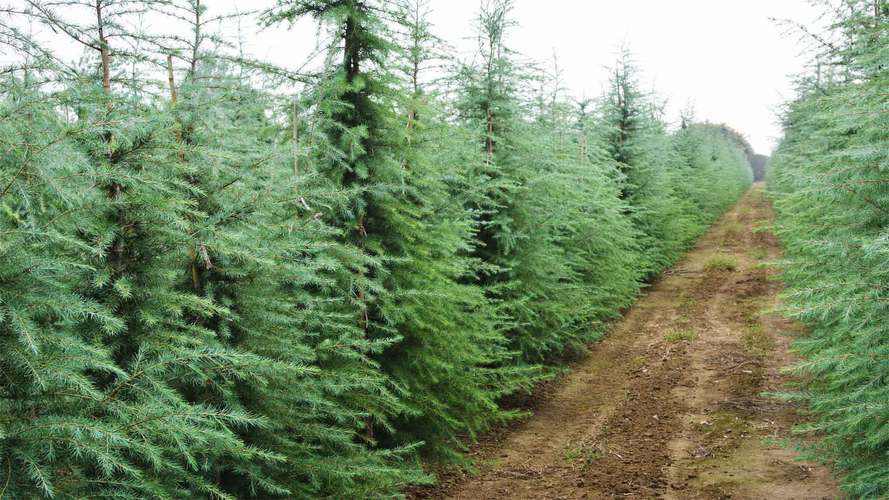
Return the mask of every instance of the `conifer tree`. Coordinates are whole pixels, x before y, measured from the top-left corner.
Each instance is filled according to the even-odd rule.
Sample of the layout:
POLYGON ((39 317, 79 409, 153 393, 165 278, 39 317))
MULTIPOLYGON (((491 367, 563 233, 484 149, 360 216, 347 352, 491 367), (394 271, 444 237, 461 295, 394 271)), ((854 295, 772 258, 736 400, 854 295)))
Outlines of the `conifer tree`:
POLYGON ((889 115, 885 113, 889 80, 889 5, 885 0, 844 2, 844 8, 831 13, 831 29, 813 36, 817 45, 813 74, 801 76, 798 98, 789 105, 784 118, 785 136, 770 166, 769 185, 778 216, 776 227, 785 249, 782 279, 788 284, 788 314, 811 328, 794 346, 804 359, 793 370, 804 377, 804 385, 787 397, 807 404, 815 420, 797 430, 819 440, 806 448, 806 456, 832 463, 842 475, 842 486, 850 498, 881 498, 889 494, 889 468, 886 463, 889 429, 885 416, 887 328, 885 263, 889 197, 884 171, 889 157, 889 115))
MULTIPOLYGON (((47 316, 42 322, 49 328, 65 327, 107 360, 98 366, 96 359, 80 368, 80 390, 86 397, 64 394, 66 405, 17 433, 21 445, 10 459, 26 470, 21 483, 21 495, 114 496, 121 499, 188 494, 225 496, 208 477, 207 463, 218 457, 237 457, 250 463, 274 458, 244 445, 232 429, 261 423, 235 406, 189 401, 185 389, 218 380, 223 382, 254 377, 257 358, 227 350, 205 328, 182 321, 186 314, 206 315, 221 308, 215 303, 176 290, 177 270, 176 248, 184 248, 184 214, 190 211, 184 186, 177 183, 176 165, 169 161, 169 124, 165 114, 141 101, 137 86, 115 91, 113 62, 119 53, 108 42, 112 33, 120 39, 127 37, 121 17, 138 11, 141 3, 98 1, 88 6, 93 21, 79 25, 57 11, 59 6, 33 1, 23 14, 38 19, 97 54, 99 71, 79 76, 55 66, 57 79, 66 85, 55 105, 75 111, 77 118, 60 136, 84 159, 75 175, 90 182, 83 195, 68 200, 84 200, 72 209, 78 216, 66 239, 77 244, 80 254, 70 257, 72 293, 93 302, 98 312, 87 316, 47 316)), ((223 401, 228 392, 224 383, 214 385, 223 401)), ((83 6, 71 3, 67 9, 83 6)))
POLYGON ((675 191, 678 199, 684 206, 683 211, 689 216, 686 246, 699 237, 715 218, 731 207, 734 203, 748 188, 752 180, 752 170, 748 168, 749 158, 747 151, 753 150, 744 138, 724 125, 703 124, 689 121, 684 128, 674 134, 673 141, 678 153, 678 180, 675 191))
POLYGON ((367 264, 358 252, 335 242, 338 232, 320 220, 323 210, 343 200, 304 163, 301 168, 296 133, 280 130, 271 119, 291 120, 290 127, 299 127, 298 105, 281 106, 277 98, 246 83, 270 77, 245 67, 224 52, 209 24, 216 20, 198 0, 193 0, 175 12, 191 25, 192 34, 178 53, 185 63, 182 84, 177 87, 171 60, 169 71, 171 101, 179 124, 180 162, 185 166, 202 218, 194 221, 189 268, 181 286, 226 305, 226 310, 205 322, 228 344, 274 362, 262 384, 243 382, 236 387, 239 403, 267 420, 268 425, 241 434, 249 444, 273 451, 285 459, 268 469, 264 464, 248 464, 255 474, 242 474, 240 463, 223 464, 220 479, 225 489, 240 497, 279 493, 301 497, 371 495, 397 491, 405 485, 423 479, 423 475, 401 461, 406 451, 375 450, 362 434, 366 418, 384 421, 401 408, 386 378, 367 356, 385 347, 385 343, 368 340, 348 315, 343 314, 352 270, 367 264), (272 482, 257 483, 255 477, 269 469, 272 482))
MULTIPOLYGON (((495 403, 496 396, 512 389, 508 378, 492 368, 505 356, 500 335, 493 327, 484 297, 475 286, 458 281, 469 273, 472 261, 461 255, 471 244, 473 225, 468 211, 448 206, 449 188, 443 177, 454 166, 435 164, 436 157, 422 154, 430 149, 429 134, 441 129, 430 109, 423 108, 418 84, 413 95, 400 94, 395 74, 387 67, 399 57, 385 13, 398 14, 380 2, 358 1, 282 1, 265 15, 266 22, 291 21, 307 14, 330 26, 341 61, 319 85, 319 119, 334 151, 318 160, 318 170, 350 194, 349 206, 330 220, 346 233, 344 241, 361 249, 379 263, 359 274, 354 291, 357 323, 371 340, 397 339, 397 343, 378 358, 384 370, 404 392, 402 398, 408 408, 389 430, 379 421, 368 421, 369 435, 394 446, 422 440, 430 453, 454 459, 461 437, 486 429, 503 416, 495 403)), ((420 27, 413 26, 414 43, 423 43, 420 27)))
POLYGON ((612 71, 608 89, 601 105, 602 129, 604 145, 619 173, 621 198, 629 205, 628 214, 640 233, 641 265, 645 273, 650 275, 658 272, 678 257, 687 228, 673 188, 671 167, 675 166, 675 157, 666 136, 665 125, 654 112, 654 97, 641 91, 638 70, 629 51, 623 49, 612 71))
POLYGON ((646 275, 651 276, 673 263, 718 215, 734 203, 749 186, 752 179, 749 163, 741 150, 747 144, 735 139, 728 130, 720 130, 716 127, 696 125, 684 120, 679 132, 672 136, 663 117, 663 106, 656 97, 642 92, 639 81, 639 72, 629 51, 623 50, 617 62, 600 110, 602 125, 600 138, 620 174, 621 197, 629 206, 628 214, 640 233, 641 265, 646 275))
POLYGON ((87 159, 70 145, 66 129, 33 79, 43 77, 28 61, 24 74, 7 76, 2 83, 2 101, 0 105, 0 140, 4 145, 0 165, 5 181, 0 198, 4 215, 1 223, 4 236, 0 254, 3 282, 0 312, 0 372, 0 444, 3 492, 13 498, 33 498, 89 490, 90 482, 99 479, 81 469, 96 467, 102 459, 112 467, 120 463, 112 450, 103 450, 105 443, 89 431, 107 430, 121 445, 128 442, 108 421, 91 422, 91 408, 105 396, 87 373, 119 373, 109 351, 80 334, 76 326, 88 320, 103 332, 114 333, 123 327, 112 311, 77 294, 75 277, 82 271, 83 254, 92 252, 72 237, 77 228, 76 218, 97 201, 85 172, 90 171, 87 159))
POLYGON ((538 328, 557 332, 552 352, 557 355, 567 348, 583 350, 588 342, 604 333, 604 324, 634 299, 639 289, 642 274, 639 263, 638 233, 625 213, 627 207, 620 197, 620 185, 613 164, 607 160, 607 154, 593 135, 599 125, 579 116, 576 106, 563 97, 557 65, 552 74, 542 78, 547 95, 540 97, 540 110, 530 127, 530 137, 535 138, 524 162, 536 159, 542 178, 535 182, 534 190, 543 189, 549 199, 545 201, 547 218, 552 227, 553 242, 563 253, 562 259, 570 272, 559 276, 558 287, 547 293, 561 309, 559 321, 538 328))
POLYGON ((633 253, 635 234, 622 215, 615 184, 601 164, 595 164, 595 145, 580 151, 563 103, 559 97, 559 86, 556 82, 550 95, 537 97, 536 103, 525 101, 518 89, 531 83, 533 76, 521 73, 504 41, 511 24, 512 2, 500 1, 484 3, 478 19, 480 64, 464 66, 458 75, 463 85, 457 107, 466 126, 475 130, 477 147, 485 154, 483 196, 475 200, 474 208, 480 215, 480 247, 476 253, 485 264, 479 268, 479 277, 490 295, 499 305, 505 329, 515 350, 521 353, 526 362, 537 363, 562 354, 567 348, 580 349, 600 331, 596 326, 616 312, 638 289, 633 253), (612 239, 601 239, 603 227, 612 239), (536 106, 538 117, 531 121, 536 106))

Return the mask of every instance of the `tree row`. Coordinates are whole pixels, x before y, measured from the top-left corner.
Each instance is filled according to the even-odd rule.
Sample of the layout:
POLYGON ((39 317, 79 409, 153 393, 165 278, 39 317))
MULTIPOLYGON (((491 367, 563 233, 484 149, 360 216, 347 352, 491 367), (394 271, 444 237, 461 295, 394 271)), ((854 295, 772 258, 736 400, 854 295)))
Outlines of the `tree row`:
POLYGON ((651 277, 672 263, 748 188, 752 175, 743 140, 727 127, 696 123, 687 115, 675 129, 667 123, 660 98, 644 91, 630 56, 622 55, 601 99, 577 102, 565 95, 558 72, 542 72, 508 49, 511 1, 485 2, 477 16, 478 51, 464 62, 441 55, 425 5, 366 0, 280 0, 257 16, 263 26, 291 26, 306 17, 316 20, 323 62, 317 70, 297 72, 252 59, 226 41, 218 27, 239 19, 207 9, 201 0, 28 2, 9 8, 0 19, 0 48, 19 59, 0 75, 0 497, 21 498, 352 498, 397 496, 408 487, 432 482, 426 463, 469 465, 462 452, 477 436, 524 413, 506 400, 558 372, 563 359, 601 336, 651 277), (82 47, 84 56, 76 65, 57 56, 47 39, 82 47), (164 15, 163 32, 152 32, 138 21, 164 15))

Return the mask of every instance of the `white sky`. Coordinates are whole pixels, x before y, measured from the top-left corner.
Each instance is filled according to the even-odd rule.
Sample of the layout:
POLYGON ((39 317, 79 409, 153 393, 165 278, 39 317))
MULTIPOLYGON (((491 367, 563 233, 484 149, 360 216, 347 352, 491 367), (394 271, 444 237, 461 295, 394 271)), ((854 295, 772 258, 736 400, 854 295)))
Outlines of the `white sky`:
MULTIPOLYGON (((608 77, 605 68, 612 63, 621 45, 627 44, 644 73, 643 83, 654 88, 669 101, 669 117, 674 120, 689 101, 693 103, 697 119, 726 123, 744 133, 759 152, 769 154, 781 133, 776 114, 781 104, 793 97, 792 77, 801 71, 806 58, 796 36, 786 36, 786 29, 769 18, 792 19, 809 25, 820 12, 807 0, 565 0, 516 0, 514 19, 519 23, 506 40, 510 47, 533 60, 546 64, 556 52, 569 92, 576 97, 598 97, 608 77)), ((460 55, 470 57, 475 46, 473 23, 479 4, 479 0, 431 0, 432 20, 436 34, 455 47, 460 55)), ((307 23, 297 25, 294 33, 270 30, 248 39, 251 52, 283 65, 293 66, 294 54, 308 53, 314 38, 315 26, 307 23)), ((265 4, 265 0, 206 0, 209 7, 227 8, 237 2, 239 7, 265 4)))
MULTIPOLYGON (((811 6, 809 0, 566 0, 516 0, 513 18, 518 24, 507 37, 508 47, 550 68, 553 53, 557 54, 567 90, 575 97, 599 97, 607 80, 606 66, 612 64, 621 45, 629 47, 643 72, 643 83, 669 100, 668 118, 677 120, 680 109, 693 102, 697 120, 723 122, 745 134, 759 153, 770 153, 780 132, 776 114, 780 106, 793 96, 792 78, 802 70, 806 58, 796 36, 785 36, 786 29, 769 18, 788 18, 810 25, 821 11, 811 6)), ((247 50, 255 56, 289 68, 299 68, 315 47, 316 24, 305 20, 288 32, 284 27, 259 31, 255 25, 244 23, 242 28, 247 50)), ((480 0, 430 0, 435 33, 454 47, 457 55, 470 58, 476 46, 473 27, 480 0)), ((243 10, 261 9, 274 0, 204 0, 212 15, 237 8, 243 10)), ((223 32, 236 36, 235 26, 227 26, 223 32)))

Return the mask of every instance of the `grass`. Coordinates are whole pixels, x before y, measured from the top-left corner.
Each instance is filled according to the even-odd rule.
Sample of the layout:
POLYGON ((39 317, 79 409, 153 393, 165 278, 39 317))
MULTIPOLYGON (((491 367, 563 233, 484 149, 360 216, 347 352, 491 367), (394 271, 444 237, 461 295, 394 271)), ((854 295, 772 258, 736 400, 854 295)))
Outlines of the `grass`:
POLYGON ((727 255, 714 255, 708 259, 704 264, 704 268, 708 271, 735 271, 738 267, 738 262, 735 257, 727 255))
POLYGON ((723 241, 734 241, 739 239, 741 235, 745 232, 745 226, 738 222, 729 222, 724 224, 723 229, 723 241))
POLYGON ((688 329, 683 329, 681 330, 674 330, 667 333, 664 337, 665 341, 672 343, 687 342, 691 342, 697 339, 698 336, 697 333, 692 330, 688 329))
POLYGON ((646 357, 642 356, 637 356, 633 358, 628 362, 628 367, 630 372, 634 372, 640 370, 645 366, 647 361, 646 357))
POLYGON ((768 255, 768 250, 761 247, 751 249, 750 253, 751 257, 757 260, 761 260, 765 259, 768 255))
POLYGON ((697 300, 693 296, 689 295, 688 290, 682 290, 678 297, 678 302, 677 307, 681 312, 685 313, 690 312, 695 308, 697 304, 697 300))
POLYGON ((580 446, 566 450, 565 449, 564 456, 566 461, 580 465, 582 469, 587 469, 597 461, 603 458, 604 454, 599 448, 585 444, 581 444, 580 446))
POLYGON ((767 221, 764 221, 755 225, 751 230, 752 234, 767 233, 772 232, 773 228, 771 223, 767 221))
POLYGON ((770 335, 759 325, 752 325, 742 337, 742 342, 744 350, 748 355, 759 358, 765 357, 774 350, 776 346, 774 338, 770 335))

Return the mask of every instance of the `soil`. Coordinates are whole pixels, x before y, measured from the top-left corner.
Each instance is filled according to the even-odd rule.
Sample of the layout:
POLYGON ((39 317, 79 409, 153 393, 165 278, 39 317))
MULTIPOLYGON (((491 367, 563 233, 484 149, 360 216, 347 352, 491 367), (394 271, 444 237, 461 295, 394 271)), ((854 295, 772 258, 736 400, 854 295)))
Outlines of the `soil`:
POLYGON ((442 475, 438 488, 410 493, 413 498, 488 499, 587 499, 612 498, 717 499, 825 499, 841 497, 829 470, 820 465, 797 461, 795 451, 786 445, 793 426, 802 420, 793 404, 763 395, 784 388, 791 379, 780 369, 794 361, 787 348, 804 330, 778 316, 780 284, 770 279, 776 271, 766 263, 780 258, 779 246, 769 230, 773 211, 759 184, 722 218, 679 264, 662 275, 616 325, 606 339, 591 347, 589 356, 575 363, 567 376, 545 388, 533 412, 533 416, 479 443, 471 452, 479 467, 475 474, 452 472, 442 475))

